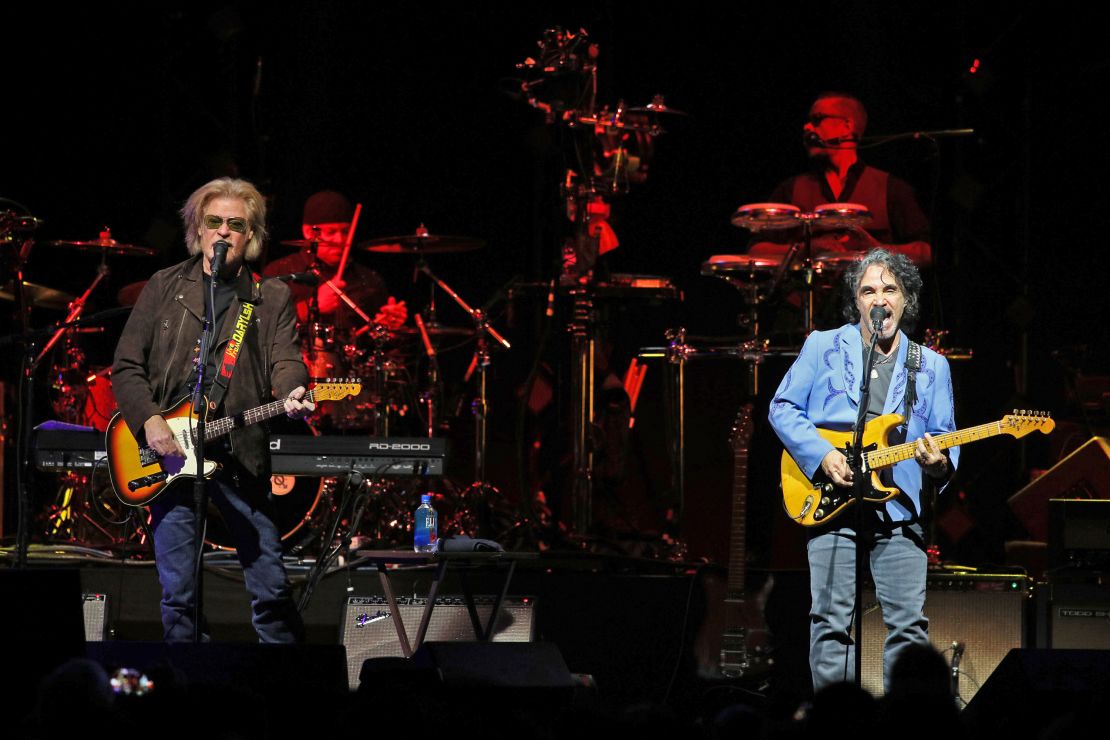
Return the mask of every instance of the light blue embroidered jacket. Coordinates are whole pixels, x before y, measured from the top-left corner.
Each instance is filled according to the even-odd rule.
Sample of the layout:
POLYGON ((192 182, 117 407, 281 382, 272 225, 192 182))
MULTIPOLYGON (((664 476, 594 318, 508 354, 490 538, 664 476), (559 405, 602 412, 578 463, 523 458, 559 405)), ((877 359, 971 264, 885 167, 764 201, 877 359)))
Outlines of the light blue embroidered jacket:
MULTIPOLYGON (((812 332, 806 340, 800 354, 780 384, 770 405, 769 420, 783 444, 806 476, 812 478, 833 445, 818 435, 814 427, 840 431, 850 431, 858 415, 863 366, 863 339, 858 325, 846 325, 834 330, 812 332)), ((955 430, 953 393, 950 368, 946 359, 932 350, 922 347, 923 364, 916 377, 917 396, 908 430, 903 423, 892 436, 891 444, 922 437, 927 432, 934 435, 955 430)), ((923 470, 911 458, 894 466, 893 479, 896 486, 907 495, 916 511, 909 510, 901 496, 886 503, 887 512, 893 521, 913 519, 921 509, 920 494, 923 470)), ((908 375, 905 365, 909 342, 905 334, 900 332, 895 368, 883 413, 904 414, 905 394, 908 375)), ((948 450, 953 471, 958 463, 959 448, 948 450)))

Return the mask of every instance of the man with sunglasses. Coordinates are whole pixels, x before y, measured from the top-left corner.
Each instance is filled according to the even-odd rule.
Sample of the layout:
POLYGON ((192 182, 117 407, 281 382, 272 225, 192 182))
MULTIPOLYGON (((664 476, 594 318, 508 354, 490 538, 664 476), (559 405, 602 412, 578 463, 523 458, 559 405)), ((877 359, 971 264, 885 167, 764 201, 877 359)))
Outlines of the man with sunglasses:
MULTIPOLYGON (((308 376, 297 341, 295 316, 288 287, 279 280, 257 280, 245 263, 258 258, 266 232, 266 207, 262 195, 249 181, 222 177, 205 184, 189 196, 181 212, 189 259, 154 274, 141 292, 118 343, 113 368, 113 387, 124 421, 140 443, 150 447, 168 465, 185 454, 162 414, 193 391, 200 361, 205 363, 207 420, 237 415, 282 398, 287 416, 300 419, 315 408, 303 400, 308 376), (199 357, 209 289, 214 291, 212 341, 207 358, 199 357), (215 281, 212 274, 216 254, 227 249, 215 281)), ((249 424, 205 445, 204 457, 223 466, 208 483, 207 493, 232 532, 252 608, 252 622, 261 642, 285 643, 303 640, 303 623, 292 598, 270 496, 270 461, 266 425, 249 424)), ((199 619, 201 638, 206 639, 203 615, 196 614, 195 525, 191 479, 168 486, 150 504, 156 562, 163 593, 160 607, 166 641, 193 640, 199 619)))
MULTIPOLYGON (((771 195, 769 201, 797 205, 803 213, 813 213, 818 206, 833 203, 850 203, 866 206, 872 219, 863 226, 832 230, 821 229, 814 235, 813 246, 815 254, 834 252, 861 252, 880 246, 891 252, 905 255, 920 268, 930 266, 932 257, 929 241, 929 224, 910 185, 889 173, 867 165, 859 156, 858 146, 868 123, 867 113, 862 103, 852 95, 838 92, 827 92, 819 95, 811 107, 803 131, 803 143, 811 163, 810 169, 781 183, 771 195)), ((794 231, 775 236, 775 232, 763 232, 749 250, 750 255, 773 258, 785 254, 790 241, 799 239, 799 234, 794 231)))

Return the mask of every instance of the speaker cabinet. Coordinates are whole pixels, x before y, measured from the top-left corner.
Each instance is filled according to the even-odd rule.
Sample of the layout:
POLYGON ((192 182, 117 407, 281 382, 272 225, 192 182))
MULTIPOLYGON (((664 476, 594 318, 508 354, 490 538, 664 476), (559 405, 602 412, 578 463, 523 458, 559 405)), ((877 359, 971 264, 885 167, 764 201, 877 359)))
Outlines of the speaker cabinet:
MULTIPOLYGON (((403 650, 386 599, 381 596, 351 596, 347 598, 341 625, 341 642, 346 647, 350 687, 357 689, 360 671, 364 662, 371 658, 403 657, 403 650)), ((443 596, 436 599, 425 638, 426 642, 474 642, 478 640, 464 598, 455 596, 443 596)), ((492 642, 532 642, 535 631, 533 611, 535 600, 530 598, 506 598, 502 603, 502 608, 491 638, 492 642)), ((422 598, 398 598, 397 603, 410 644, 415 638, 428 599, 422 598)), ((483 629, 489 618, 495 598, 491 596, 476 596, 474 602, 483 629)))
POLYGON ((106 639, 108 633, 107 622, 107 595, 99 593, 83 593, 83 610, 85 638, 86 642, 99 641, 106 639))
MULTIPOLYGON (((970 574, 966 575, 930 574, 927 581, 925 613, 929 621, 929 636, 931 644, 944 655, 950 664, 955 654, 959 653, 959 695, 965 702, 970 700, 1010 650, 1023 647, 1026 630, 1026 614, 1029 602, 1029 583, 1025 576, 970 574)), ((862 685, 875 696, 883 695, 883 646, 887 632, 873 588, 866 588, 864 594, 862 685)))
POLYGON ((1038 590, 1037 646, 1041 648, 1110 650, 1110 585, 1092 583, 1048 583, 1038 590))

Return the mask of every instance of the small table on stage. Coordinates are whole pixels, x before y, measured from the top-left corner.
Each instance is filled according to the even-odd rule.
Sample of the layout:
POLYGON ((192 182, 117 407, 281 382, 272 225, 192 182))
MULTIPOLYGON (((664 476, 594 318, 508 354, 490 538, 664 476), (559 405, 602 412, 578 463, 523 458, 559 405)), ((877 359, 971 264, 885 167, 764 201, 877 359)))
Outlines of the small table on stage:
POLYGON ((538 558, 538 553, 493 551, 483 552, 444 552, 426 553, 402 550, 359 550, 355 556, 360 561, 373 563, 377 568, 383 590, 405 657, 411 657, 424 641, 440 585, 452 565, 460 575, 466 604, 476 638, 480 641, 490 641, 518 561, 538 558), (411 644, 403 622, 389 576, 388 565, 435 565, 435 572, 415 639, 411 644), (504 581, 485 625, 481 623, 466 576, 466 570, 479 567, 506 567, 504 581))

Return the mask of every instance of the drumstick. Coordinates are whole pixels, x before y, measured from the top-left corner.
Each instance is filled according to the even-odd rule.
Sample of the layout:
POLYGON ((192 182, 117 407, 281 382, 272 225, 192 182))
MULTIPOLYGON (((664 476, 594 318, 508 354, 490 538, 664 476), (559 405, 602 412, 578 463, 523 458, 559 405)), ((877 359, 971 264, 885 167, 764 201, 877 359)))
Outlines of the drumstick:
POLYGON ((341 280, 345 267, 356 229, 361 209, 361 202, 356 206, 348 232, 346 242, 338 268, 333 280, 341 280))
POLYGON ((414 319, 421 334, 422 340, 424 344, 427 355, 430 359, 434 359, 436 355, 435 349, 431 342, 421 315, 418 312, 414 314, 414 319))

